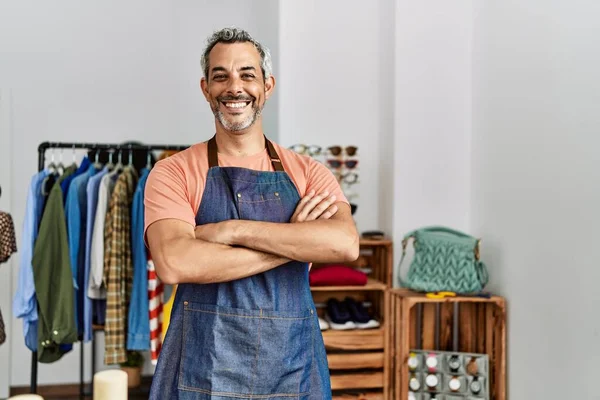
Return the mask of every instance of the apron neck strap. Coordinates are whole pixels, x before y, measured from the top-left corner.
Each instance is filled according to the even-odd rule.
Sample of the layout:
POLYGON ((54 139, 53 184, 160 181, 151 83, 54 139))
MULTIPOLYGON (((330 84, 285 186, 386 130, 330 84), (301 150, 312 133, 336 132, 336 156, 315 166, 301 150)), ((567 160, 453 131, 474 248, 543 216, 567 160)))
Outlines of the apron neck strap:
MULTIPOLYGON (((265 141, 267 150, 274 169, 276 171, 284 171, 281 161, 278 154, 275 149, 272 143, 265 136, 265 141)), ((208 145, 208 154, 209 168, 216 167, 218 166, 218 152, 216 140, 216 135, 209 140, 208 145)))

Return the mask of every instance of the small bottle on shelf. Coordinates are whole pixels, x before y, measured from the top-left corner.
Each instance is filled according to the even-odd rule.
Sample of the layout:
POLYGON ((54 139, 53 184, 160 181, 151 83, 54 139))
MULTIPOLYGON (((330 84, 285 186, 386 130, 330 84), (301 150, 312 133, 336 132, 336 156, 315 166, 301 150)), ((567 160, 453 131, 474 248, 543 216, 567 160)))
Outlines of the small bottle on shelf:
POLYGON ((429 353, 427 356, 426 360, 426 364, 430 372, 434 372, 437 371, 438 363, 438 359, 436 354, 434 353, 429 353))
POLYGON ((481 382, 480 381, 477 376, 475 376, 472 381, 469 387, 470 390, 472 394, 478 394, 481 392, 482 388, 481 382))
POLYGON ((411 376, 409 379, 409 387, 411 391, 417 392, 421 387, 421 383, 419 379, 413 374, 411 374, 411 376))
POLYGON ((459 371, 460 367, 460 359, 458 355, 452 355, 448 360, 448 365, 450 372, 455 373, 459 371))
POLYGON ((409 370, 413 371, 417 369, 419 366, 419 362, 418 355, 415 353, 411 352, 409 355, 408 362, 407 362, 409 369, 409 370))
POLYGON ((434 374, 430 374, 428 375, 427 376, 425 382, 430 391, 436 388, 439 382, 438 376, 434 374))
POLYGON ((459 391, 461 386, 461 382, 459 378, 456 376, 454 376, 449 380, 448 385, 449 389, 453 392, 457 392, 459 391))

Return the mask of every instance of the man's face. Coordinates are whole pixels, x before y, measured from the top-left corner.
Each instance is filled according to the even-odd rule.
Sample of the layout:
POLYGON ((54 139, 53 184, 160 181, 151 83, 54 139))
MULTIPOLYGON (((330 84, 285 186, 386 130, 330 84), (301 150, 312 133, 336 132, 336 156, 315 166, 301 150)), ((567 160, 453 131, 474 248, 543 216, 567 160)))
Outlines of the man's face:
POLYGON ((204 94, 216 118, 226 130, 234 132, 244 131, 253 125, 260 116, 265 103, 273 88, 274 82, 272 76, 265 81, 260 64, 260 56, 253 43, 219 43, 213 47, 209 55, 209 61, 208 80, 202 79, 201 86, 204 94))

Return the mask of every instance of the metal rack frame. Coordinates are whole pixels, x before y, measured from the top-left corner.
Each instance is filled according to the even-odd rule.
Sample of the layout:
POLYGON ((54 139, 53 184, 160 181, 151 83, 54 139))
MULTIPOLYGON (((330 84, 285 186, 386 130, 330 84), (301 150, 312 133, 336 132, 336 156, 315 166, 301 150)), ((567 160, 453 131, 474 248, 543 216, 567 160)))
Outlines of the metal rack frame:
MULTIPOLYGON (((48 149, 84 149, 90 151, 104 150, 113 152, 138 150, 145 151, 161 150, 166 151, 178 151, 185 150, 190 145, 163 145, 153 144, 117 143, 101 143, 79 142, 41 142, 38 147, 38 171, 42 171, 45 167, 45 154, 48 149)), ((38 370, 37 351, 32 352, 30 379, 30 393, 37 394, 37 374, 38 370)), ((80 389, 79 393, 80 399, 93 394, 84 391, 84 363, 85 363, 83 338, 80 338, 80 389)), ((92 347, 92 354, 91 358, 92 368, 92 384, 95 371, 96 352, 95 349, 95 335, 98 330, 93 330, 91 343, 92 347)))

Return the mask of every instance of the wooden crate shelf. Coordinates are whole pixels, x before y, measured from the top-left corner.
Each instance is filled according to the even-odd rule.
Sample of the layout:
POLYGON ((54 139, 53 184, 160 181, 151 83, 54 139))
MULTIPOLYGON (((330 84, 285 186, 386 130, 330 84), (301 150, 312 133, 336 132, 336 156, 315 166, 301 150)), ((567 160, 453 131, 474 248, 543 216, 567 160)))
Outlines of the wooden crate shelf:
MULTIPOLYGON (((392 286, 392 243, 389 239, 379 240, 369 240, 361 239, 359 260, 345 265, 356 268, 370 268, 366 285, 358 286, 311 286, 311 293, 316 304, 325 305, 330 298, 343 300, 348 297, 368 305, 369 312, 379 321, 380 327, 373 329, 334 330, 329 329, 322 332, 326 349, 334 400, 391 400, 389 393, 391 370, 390 366, 389 307, 389 291, 392 286)), ((324 317, 325 308, 317 308, 320 317, 324 317)), ((318 268, 322 265, 314 264, 313 268, 318 268)))
POLYGON ((492 400, 506 400, 506 305, 504 297, 494 296, 490 298, 461 296, 438 299, 427 298, 424 293, 417 293, 404 289, 391 289, 390 294, 391 344, 392 386, 391 390, 393 398, 404 399, 408 397, 408 373, 407 362, 411 349, 465 352, 487 354, 489 358, 491 386, 490 391, 492 400), (453 340, 455 304, 458 309, 458 321, 457 344, 453 340))
POLYGON ((380 371, 376 371, 372 372, 351 373, 337 374, 331 374, 331 384, 332 390, 349 389, 384 389, 384 374, 380 371))
POLYGON ((339 291, 383 291, 387 289, 387 285, 382 282, 372 278, 368 278, 366 285, 358 286, 360 285, 336 286, 311 286, 311 291, 315 292, 316 291, 341 292, 339 291))
POLYGON ((376 329, 360 330, 348 330, 344 331, 328 330, 323 332, 323 337, 326 349, 331 350, 373 350, 384 349, 385 345, 385 329, 381 327, 376 329))

